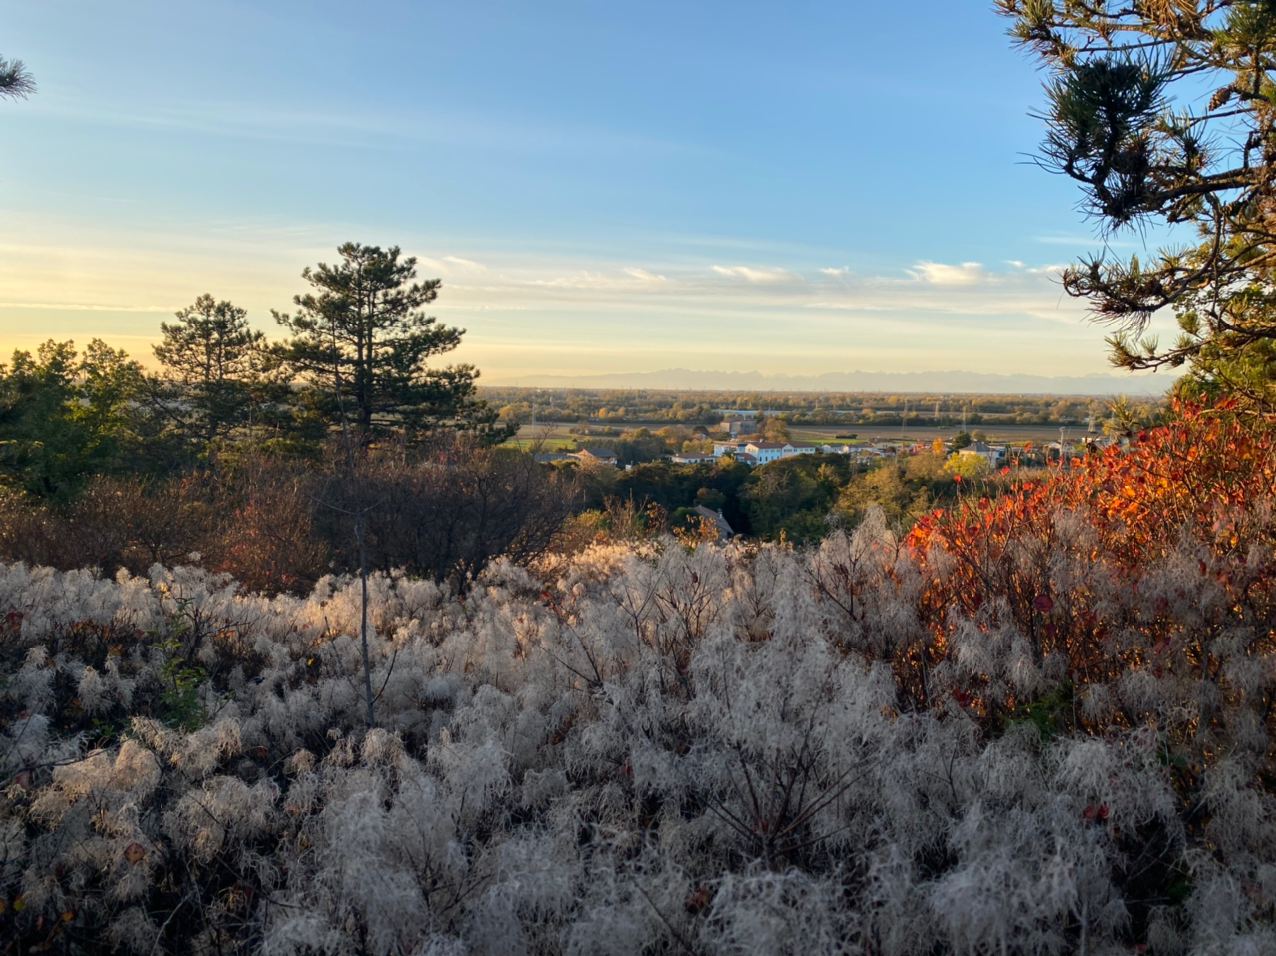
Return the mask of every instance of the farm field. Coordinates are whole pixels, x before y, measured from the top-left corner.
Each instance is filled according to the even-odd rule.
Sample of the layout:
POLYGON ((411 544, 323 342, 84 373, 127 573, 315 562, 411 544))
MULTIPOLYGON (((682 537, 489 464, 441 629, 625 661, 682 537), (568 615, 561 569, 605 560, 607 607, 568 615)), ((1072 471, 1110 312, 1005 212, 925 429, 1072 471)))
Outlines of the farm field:
MULTIPOLYGON (((857 435, 855 441, 868 444, 878 441, 930 441, 937 437, 949 438, 961 430, 959 426, 914 424, 904 428, 897 426, 791 426, 790 439, 800 442, 819 443, 837 441, 840 435, 857 435)), ((570 422, 541 422, 534 425, 523 425, 516 436, 505 444, 524 449, 538 448, 549 451, 575 447, 578 443, 587 444, 591 439, 587 436, 575 436, 571 430, 580 423, 570 422)), ((982 432, 992 442, 1020 443, 1053 441, 1059 438, 1059 426, 1006 424, 971 426, 969 430, 982 432)), ((666 427, 669 423, 650 422, 617 424, 619 430, 666 427)), ((1065 426, 1065 439, 1075 439, 1087 433, 1085 426, 1065 426)), ((610 440, 600 436, 598 442, 610 440)))
POLYGON ((522 425, 514 438, 508 440, 503 444, 526 450, 538 450, 551 451, 577 447, 578 437, 570 432, 576 423, 538 423, 534 425, 522 425))
MULTIPOLYGON (((960 426, 918 425, 902 428, 898 426, 884 427, 846 427, 835 433, 855 433, 861 439, 869 441, 906 439, 920 441, 928 441, 938 437, 948 438, 961 431, 960 426)), ((990 442, 999 443, 1045 442, 1059 440, 1060 426, 1044 425, 992 424, 968 426, 970 432, 981 432, 990 442)), ((824 426, 809 428, 795 426, 789 430, 795 440, 808 441, 820 441, 822 437, 802 437, 808 434, 815 436, 833 435, 833 431, 824 426)), ((1089 433, 1084 425, 1064 426, 1064 438, 1074 440, 1089 433)))

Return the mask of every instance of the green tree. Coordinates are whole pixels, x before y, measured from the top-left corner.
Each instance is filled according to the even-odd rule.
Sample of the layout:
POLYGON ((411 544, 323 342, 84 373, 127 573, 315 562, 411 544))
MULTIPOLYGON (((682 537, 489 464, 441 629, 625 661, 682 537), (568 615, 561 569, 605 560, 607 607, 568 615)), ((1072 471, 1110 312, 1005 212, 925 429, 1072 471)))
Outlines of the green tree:
POLYGON ((1103 423, 1103 433, 1109 437, 1130 439, 1141 431, 1164 423, 1162 409, 1158 406, 1135 402, 1124 395, 1111 402, 1108 408, 1107 416, 1103 423))
POLYGON ((726 495, 719 489, 707 487, 702 487, 697 490, 695 500, 697 504, 715 510, 723 509, 727 503, 726 495))
POLYGON ((991 466, 986 458, 978 454, 957 452, 950 456, 944 466, 944 470, 947 474, 967 480, 973 480, 986 477, 991 473, 991 466))
POLYGON ((0 97, 17 98, 24 98, 36 91, 36 85, 33 77, 26 68, 21 60, 0 58, 0 97))
POLYGON ((0 473, 7 482, 39 497, 63 499, 73 496, 91 475, 143 470, 162 470, 169 461, 155 420, 145 409, 142 368, 124 353, 95 338, 80 356, 72 342, 45 341, 34 354, 16 350, 8 366, 0 366, 0 473))
POLYGON ((916 519, 939 503, 944 503, 955 494, 953 476, 945 470, 946 453, 931 451, 881 463, 867 472, 853 476, 841 493, 836 509, 852 524, 858 524, 872 507, 881 508, 889 525, 903 531, 911 527, 916 519))
POLYGON ((621 464, 633 464, 651 461, 662 457, 670 452, 669 443, 658 434, 653 434, 646 428, 626 431, 614 445, 614 450, 621 464))
POLYGON ((519 401, 504 405, 498 411, 498 421, 516 426, 531 422, 533 410, 530 403, 523 401, 519 401))
POLYGON ((776 442, 786 442, 790 440, 789 423, 785 418, 779 417, 759 416, 759 432, 761 440, 776 442))
POLYGON ((218 301, 207 293, 175 314, 176 323, 161 323, 162 339, 153 352, 165 369, 175 400, 165 403, 186 437, 196 438, 207 449, 219 438, 248 422, 262 398, 264 334, 249 327, 246 311, 227 301, 218 301))
POLYGON ((0 366, 0 463, 7 482, 38 496, 50 496, 63 489, 70 479, 79 478, 78 452, 86 442, 85 430, 72 421, 70 414, 75 397, 76 352, 73 343, 50 341, 41 345, 34 356, 29 351, 15 351, 8 367, 0 366))
POLYGON ((910 524, 910 508, 917 492, 912 483, 906 481, 904 469, 894 462, 886 462, 864 474, 855 476, 842 491, 837 506, 838 511, 853 524, 858 524, 872 506, 880 507, 891 525, 902 527, 910 524))
MULTIPOLYGON (((1180 397, 1192 400, 1210 400, 1230 395, 1241 399, 1256 407, 1271 411, 1276 410, 1276 338, 1261 338, 1236 346, 1233 337, 1226 335, 1205 336, 1191 359, 1189 373, 1177 381, 1175 391, 1180 397)), ((1239 317, 1265 316, 1268 323, 1276 325, 1276 289, 1256 282, 1248 288, 1236 290, 1227 301, 1216 305, 1239 317)), ((1179 326, 1189 336, 1199 336, 1203 326, 1208 326, 1209 318, 1202 319, 1199 297, 1188 296, 1177 308, 1179 326)))
POLYGON ((476 397, 477 369, 467 364, 430 368, 428 360, 458 347, 465 330, 442 325, 421 310, 436 300, 441 280, 416 281, 416 258, 402 256, 400 249, 346 243, 338 249, 341 260, 337 265, 320 264, 301 273, 313 291, 294 297, 294 313, 273 312, 275 319, 291 333, 292 339, 274 349, 276 358, 315 390, 330 422, 351 422, 365 444, 378 433, 393 430, 414 438, 438 426, 466 429, 494 439, 506 437, 508 430, 494 426, 496 413, 476 397))
POLYGON ((820 540, 828 530, 828 519, 847 475, 848 465, 840 456, 804 456, 785 459, 755 468, 740 492, 743 507, 752 533, 763 538, 777 538, 782 534, 792 541, 799 543, 820 540))
POLYGON ((78 365, 78 401, 72 411, 74 416, 89 423, 93 430, 122 449, 134 437, 142 437, 138 427, 142 419, 138 401, 144 391, 144 374, 140 364, 121 349, 112 347, 102 340, 95 338, 88 343, 78 365))
POLYGON ((1089 300, 1094 314, 1115 328, 1109 340, 1114 364, 1134 370, 1187 365, 1204 387, 1239 386, 1239 394, 1268 409, 1276 407, 1270 345, 1276 338, 1276 222, 1274 154, 1276 111, 1276 5, 1269 0, 1178 0, 1154 3, 1066 0, 997 0, 1002 13, 1014 19, 1011 36, 1037 54, 1050 71, 1042 164, 1079 182, 1087 209, 1108 231, 1153 224, 1194 228, 1197 238, 1191 246, 1161 250, 1152 262, 1118 262, 1098 253, 1073 267, 1063 277, 1067 292, 1089 300), (1152 316, 1165 307, 1176 312, 1181 334, 1166 346, 1146 332, 1152 316))

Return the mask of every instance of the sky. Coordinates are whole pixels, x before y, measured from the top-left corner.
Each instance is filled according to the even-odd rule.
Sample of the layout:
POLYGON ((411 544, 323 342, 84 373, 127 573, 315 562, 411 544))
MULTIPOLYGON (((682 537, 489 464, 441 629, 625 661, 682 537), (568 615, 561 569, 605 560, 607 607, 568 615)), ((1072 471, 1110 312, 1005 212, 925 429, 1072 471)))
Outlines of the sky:
MULTIPOLYGON (((444 280, 432 315, 468 331, 454 359, 479 365, 485 382, 679 368, 788 374, 959 370, 1071 376, 1109 372, 1101 328, 1058 285, 1060 267, 1104 245, 1078 210, 1078 190, 1026 161, 1041 140, 1042 74, 984 0, 917 0, 908 4, 827 2, 509 2, 213 0, 197 4, 154 0, 0 0, 0 55, 23 59, 40 87, 28 101, 0 101, 0 354, 53 337, 84 342, 97 335, 146 359, 166 317, 205 291, 239 304, 268 335, 279 334, 269 310, 288 309, 305 265, 331 260, 344 240, 399 247, 418 258, 420 275, 444 280)), ((1111 241, 1117 255, 1142 250, 1138 235, 1111 241)))

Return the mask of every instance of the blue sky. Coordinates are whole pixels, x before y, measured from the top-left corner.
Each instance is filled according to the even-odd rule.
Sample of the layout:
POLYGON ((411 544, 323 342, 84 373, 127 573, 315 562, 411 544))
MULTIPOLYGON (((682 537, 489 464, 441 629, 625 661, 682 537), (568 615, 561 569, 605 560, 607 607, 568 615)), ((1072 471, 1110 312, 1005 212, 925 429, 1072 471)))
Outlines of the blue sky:
POLYGON ((206 290, 244 305, 262 329, 302 286, 298 273, 348 239, 402 247, 445 283, 434 314, 470 330, 458 358, 478 363, 488 380, 679 367, 774 372, 966 370, 1080 374, 1105 371, 1104 333, 1059 291, 1056 268, 1097 245, 1071 185, 1023 162, 1039 141, 1040 74, 983 0, 868 5, 842 2, 565 3, 417 2, 21 2, 0 0, 4 55, 24 59, 40 84, 31 100, 0 103, 0 348, 28 347, 43 337, 103 337, 145 355, 163 317, 206 290))

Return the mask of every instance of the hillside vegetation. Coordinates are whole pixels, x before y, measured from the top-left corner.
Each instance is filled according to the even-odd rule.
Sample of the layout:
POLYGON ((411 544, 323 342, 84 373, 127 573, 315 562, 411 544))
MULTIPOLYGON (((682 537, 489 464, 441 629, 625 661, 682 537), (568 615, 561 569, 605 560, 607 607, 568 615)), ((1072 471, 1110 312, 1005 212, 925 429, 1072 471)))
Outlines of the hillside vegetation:
POLYGON ((200 568, 157 566, 145 577, 0 565, 0 774, 0 936, 21 952, 64 950, 315 953, 1104 953, 1269 952, 1276 947, 1276 655, 1276 456, 1270 431, 1223 409, 1182 409, 1176 423, 1016 494, 932 514, 900 541, 876 518, 807 550, 771 545, 608 544, 523 567, 497 560, 465 591, 396 574, 369 581, 376 726, 366 727, 360 672, 358 579, 325 577, 308 596, 259 596, 200 568))

